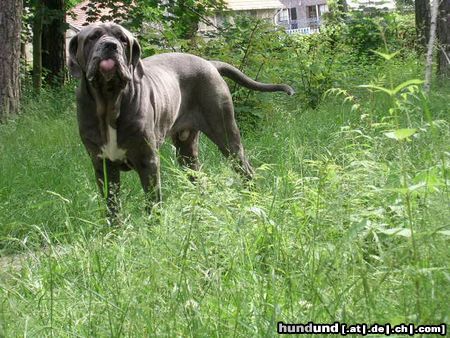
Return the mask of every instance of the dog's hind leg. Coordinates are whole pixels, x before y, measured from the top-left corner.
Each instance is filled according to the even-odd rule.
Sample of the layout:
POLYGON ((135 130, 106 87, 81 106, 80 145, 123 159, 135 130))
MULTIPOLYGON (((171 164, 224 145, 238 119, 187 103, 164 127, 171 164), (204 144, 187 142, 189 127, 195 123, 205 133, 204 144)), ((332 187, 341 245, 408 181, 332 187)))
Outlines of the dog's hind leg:
POLYGON ((223 155, 234 160, 234 169, 246 179, 250 179, 253 177, 254 173, 253 169, 246 157, 244 151, 241 141, 240 133, 234 117, 234 110, 231 98, 228 100, 224 100, 214 111, 204 115, 206 122, 205 126, 202 131, 216 144, 223 155))
POLYGON ((195 171, 199 171, 198 149, 199 139, 199 131, 195 130, 190 130, 186 129, 179 132, 172 136, 173 143, 176 148, 177 158, 179 163, 183 166, 195 171))
POLYGON ((230 133, 227 132, 227 136, 228 136, 226 141, 222 140, 215 141, 212 139, 224 156, 233 160, 233 166, 235 171, 243 176, 247 180, 251 180, 254 175, 254 171, 248 160, 245 155, 243 147, 240 141, 240 136, 236 137, 234 134, 234 132, 230 133))

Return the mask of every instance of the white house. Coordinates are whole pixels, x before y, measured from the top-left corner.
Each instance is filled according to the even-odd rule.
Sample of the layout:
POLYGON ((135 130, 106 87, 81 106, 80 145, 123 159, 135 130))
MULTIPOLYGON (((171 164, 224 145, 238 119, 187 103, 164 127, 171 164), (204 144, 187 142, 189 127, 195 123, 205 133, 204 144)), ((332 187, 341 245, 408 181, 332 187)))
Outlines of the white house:
POLYGON ((347 0, 347 3, 350 9, 357 10, 365 8, 372 8, 389 10, 393 10, 397 7, 394 0, 347 0))
POLYGON ((322 23, 322 15, 328 11, 327 0, 281 0, 285 8, 278 14, 278 24, 284 26, 288 33, 299 33, 308 34, 318 32, 319 28, 322 23))
POLYGON ((284 7, 281 1, 277 0, 225 0, 226 9, 223 14, 218 13, 213 16, 208 18, 209 23, 200 22, 199 29, 200 34, 215 30, 223 24, 224 20, 224 16, 231 16, 231 21, 233 15, 249 15, 261 19, 265 19, 277 25, 278 19, 277 15, 284 7))
MULTIPOLYGON (((279 13, 278 17, 277 24, 285 26, 288 33, 302 33, 307 34, 317 32, 323 23, 322 16, 328 11, 327 0, 281 0, 285 8, 279 13)), ((395 0, 347 0, 348 7, 352 10, 361 10, 369 8, 374 8, 384 10, 394 10, 396 7, 395 0)))
MULTIPOLYGON (((225 0, 226 9, 224 14, 230 16, 243 14, 252 16, 261 19, 266 19, 276 25, 283 26, 288 33, 299 33, 308 34, 318 32, 320 26, 322 22, 321 20, 322 16, 328 9, 326 2, 328 0, 225 0)), ((210 24, 202 23, 199 28, 199 33, 204 33, 214 30, 222 24, 224 20, 224 16, 218 13, 213 17, 209 18, 210 24)))
MULTIPOLYGON (((199 32, 203 34, 215 30, 223 24, 224 20, 224 16, 229 16, 231 23, 233 15, 249 15, 261 19, 265 19, 276 25, 284 27, 289 34, 296 33, 308 34, 318 32, 320 27, 323 23, 322 16, 328 11, 327 0, 225 0, 226 10, 222 13, 218 13, 199 24, 199 32)), ((79 31, 86 22, 87 17, 86 8, 89 1, 85 0, 76 6, 72 11, 72 15, 67 17, 67 22, 69 26, 66 36, 68 40, 79 31)), ((350 9, 357 10, 369 7, 391 10, 395 8, 395 0, 346 0, 350 9)), ((109 10, 104 8, 98 7, 101 16, 110 15, 109 10)))
MULTIPOLYGON (((203 34, 215 30, 223 24, 224 20, 224 16, 230 15, 231 20, 233 15, 249 15, 261 19, 265 19, 276 25, 283 26, 289 34, 296 33, 309 34, 318 32, 320 27, 323 24, 322 15, 328 11, 327 0, 225 0, 226 9, 224 14, 218 13, 213 16, 208 18, 208 23, 202 22, 199 25, 199 32, 203 34)), ((76 6, 72 11, 72 15, 67 15, 67 21, 69 28, 66 33, 67 45, 71 37, 77 33, 86 23, 87 16, 86 7, 89 1, 85 0, 76 6)), ((395 0, 347 0, 349 8, 355 10, 359 10, 363 8, 371 7, 390 10, 395 9, 395 0)), ((101 16, 106 16, 111 14, 108 9, 98 7, 101 16)))

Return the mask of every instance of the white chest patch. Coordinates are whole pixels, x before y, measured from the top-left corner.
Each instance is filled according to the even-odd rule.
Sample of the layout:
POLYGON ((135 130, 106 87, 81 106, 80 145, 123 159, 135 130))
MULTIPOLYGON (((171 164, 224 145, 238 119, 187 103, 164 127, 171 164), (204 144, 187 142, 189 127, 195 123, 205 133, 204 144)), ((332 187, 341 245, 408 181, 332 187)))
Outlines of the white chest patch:
POLYGON ((119 148, 117 142, 117 130, 108 125, 108 128, 107 143, 101 147, 102 152, 99 156, 99 157, 104 158, 106 158, 112 161, 124 160, 125 158, 126 150, 119 148))

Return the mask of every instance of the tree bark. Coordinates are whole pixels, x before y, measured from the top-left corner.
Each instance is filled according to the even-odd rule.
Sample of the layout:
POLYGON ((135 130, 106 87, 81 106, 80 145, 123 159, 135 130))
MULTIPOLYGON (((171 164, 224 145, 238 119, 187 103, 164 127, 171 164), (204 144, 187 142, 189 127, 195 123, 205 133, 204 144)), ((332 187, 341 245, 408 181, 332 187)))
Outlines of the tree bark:
POLYGON ((39 0, 36 5, 34 14, 32 31, 33 29, 33 38, 32 42, 33 48, 33 67, 32 76, 33 88, 37 94, 40 92, 42 85, 42 10, 41 5, 39 0))
POLYGON ((44 75, 44 81, 48 84, 55 86, 63 85, 65 77, 65 21, 64 0, 44 0, 43 3, 45 12, 42 30, 42 66, 45 70, 44 75))
POLYGON ((436 35, 436 30, 437 20, 439 5, 440 0, 433 0, 433 3, 431 9, 430 33, 430 37, 428 42, 427 53, 426 63, 425 76, 424 91, 428 94, 430 90, 431 84, 432 69, 433 61, 433 54, 435 45, 436 35))
POLYGON ((423 49, 425 49, 429 40, 430 34, 430 0, 415 0, 415 15, 416 31, 419 44, 423 49))
POLYGON ((438 75, 450 77, 450 0, 445 0, 440 3, 438 22, 438 39, 439 43, 438 58, 438 75))
POLYGON ((0 50, 0 120, 2 122, 18 113, 20 100, 20 80, 19 76, 20 70, 20 35, 22 23, 22 13, 23 5, 22 0, 0 0, 0 41, 1 45, 0 50))

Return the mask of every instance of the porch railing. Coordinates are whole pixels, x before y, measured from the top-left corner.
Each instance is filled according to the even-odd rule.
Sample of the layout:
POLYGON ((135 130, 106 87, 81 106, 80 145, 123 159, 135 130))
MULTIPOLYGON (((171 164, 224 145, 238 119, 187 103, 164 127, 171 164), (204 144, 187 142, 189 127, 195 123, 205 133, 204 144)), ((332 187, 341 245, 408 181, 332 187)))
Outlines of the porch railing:
POLYGON ((304 28, 290 29, 286 29, 286 33, 289 34, 306 34, 306 35, 310 34, 317 33, 320 31, 319 27, 302 27, 304 28))
POLYGON ((319 18, 310 18, 312 19, 297 20, 293 20, 279 21, 277 24, 284 27, 289 34, 297 33, 308 34, 314 33, 319 31, 319 28, 321 24, 321 19, 319 18))

